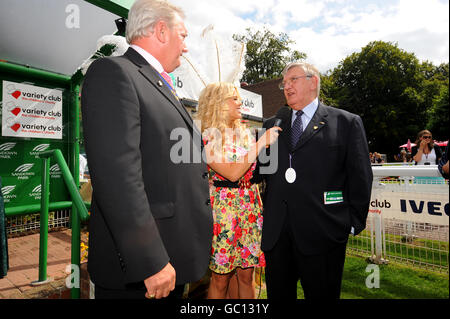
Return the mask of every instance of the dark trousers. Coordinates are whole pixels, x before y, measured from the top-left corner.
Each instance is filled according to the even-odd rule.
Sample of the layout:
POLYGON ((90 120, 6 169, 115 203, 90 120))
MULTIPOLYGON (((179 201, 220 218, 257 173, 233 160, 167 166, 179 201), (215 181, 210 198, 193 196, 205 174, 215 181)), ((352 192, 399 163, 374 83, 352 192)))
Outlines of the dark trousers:
POLYGON ((268 299, 297 299, 297 282, 300 280, 304 293, 305 299, 339 299, 340 295, 342 276, 345 259, 346 247, 346 243, 340 244, 322 255, 304 255, 297 250, 290 228, 286 223, 276 244, 272 250, 264 252, 266 260, 266 283, 268 299))
MULTIPOLYGON (((95 299, 145 299, 146 288, 143 282, 139 283, 127 285, 125 289, 109 289, 105 288, 95 285, 95 299)), ((176 285, 175 288, 169 295, 166 299, 181 299, 183 295, 185 285, 176 285)))

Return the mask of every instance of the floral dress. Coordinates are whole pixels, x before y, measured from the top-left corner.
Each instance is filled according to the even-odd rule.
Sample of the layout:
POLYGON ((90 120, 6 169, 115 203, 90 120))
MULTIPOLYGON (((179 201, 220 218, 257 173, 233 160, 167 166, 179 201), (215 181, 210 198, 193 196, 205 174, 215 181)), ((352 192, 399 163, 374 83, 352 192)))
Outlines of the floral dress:
MULTIPOLYGON (((244 268, 253 267, 265 267, 265 262, 264 255, 260 248, 263 219, 261 198, 256 184, 245 183, 251 179, 256 166, 255 162, 244 176, 240 180, 240 188, 217 187, 213 185, 213 181, 226 181, 226 179, 217 173, 208 166, 210 187, 210 199, 213 213, 214 223, 210 265, 209 266, 212 271, 221 274, 229 273, 238 267, 244 268)), ((254 137, 250 134, 248 135, 253 137, 249 143, 234 143, 229 139, 225 139, 224 146, 224 154, 227 161, 232 162, 236 162, 241 158, 246 155, 249 149, 249 144, 255 143, 254 137)))

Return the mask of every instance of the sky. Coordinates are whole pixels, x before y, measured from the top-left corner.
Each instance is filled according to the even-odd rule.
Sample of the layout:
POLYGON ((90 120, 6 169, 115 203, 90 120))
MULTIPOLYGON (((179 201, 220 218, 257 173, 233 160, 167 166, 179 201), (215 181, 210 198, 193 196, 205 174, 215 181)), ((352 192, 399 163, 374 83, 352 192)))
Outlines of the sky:
POLYGON ((449 0, 393 0, 389 1, 375 0, 224 0, 169 0, 174 4, 180 6, 186 14, 185 24, 190 34, 186 41, 191 57, 201 57, 199 41, 202 30, 210 24, 214 25, 215 32, 221 36, 230 37, 234 34, 245 34, 246 27, 257 31, 265 26, 274 33, 285 32, 295 43, 291 47, 307 54, 306 61, 317 66, 322 74, 334 68, 346 57, 354 52, 358 52, 370 42, 379 40, 397 43, 399 48, 414 54, 421 61, 427 60, 437 65, 449 61, 449 0))

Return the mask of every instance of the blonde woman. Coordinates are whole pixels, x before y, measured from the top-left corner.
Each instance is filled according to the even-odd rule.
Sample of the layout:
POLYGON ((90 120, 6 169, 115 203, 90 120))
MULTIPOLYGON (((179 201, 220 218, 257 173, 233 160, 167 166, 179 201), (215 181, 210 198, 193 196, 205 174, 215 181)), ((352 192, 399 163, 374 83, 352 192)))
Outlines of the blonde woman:
POLYGON ((211 280, 208 292, 208 298, 224 300, 231 277, 236 272, 238 280, 238 288, 239 298, 251 299, 256 297, 253 286, 253 275, 254 267, 261 267, 265 266, 264 256, 260 248, 262 225, 262 205, 259 192, 256 184, 252 184, 251 178, 255 169, 257 156, 262 149, 275 142, 278 136, 279 127, 274 127, 267 131, 257 142, 249 130, 242 125, 240 108, 242 102, 236 87, 230 83, 212 83, 203 90, 199 99, 199 116, 205 148, 209 172, 211 204, 213 212, 214 224, 211 257, 209 266, 212 272, 211 280))

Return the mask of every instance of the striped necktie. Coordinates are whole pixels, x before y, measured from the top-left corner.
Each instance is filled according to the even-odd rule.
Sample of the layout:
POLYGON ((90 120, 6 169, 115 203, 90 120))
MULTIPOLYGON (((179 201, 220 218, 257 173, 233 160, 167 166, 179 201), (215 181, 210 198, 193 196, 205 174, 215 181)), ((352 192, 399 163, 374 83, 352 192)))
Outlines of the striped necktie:
POLYGON ((295 119, 291 129, 291 150, 293 150, 297 144, 301 135, 302 135, 303 131, 303 125, 302 121, 301 116, 304 112, 300 110, 296 112, 296 119, 295 119))
POLYGON ((164 71, 161 74, 161 75, 166 81, 170 86, 171 89, 173 89, 173 85, 172 80, 168 73, 164 71))

